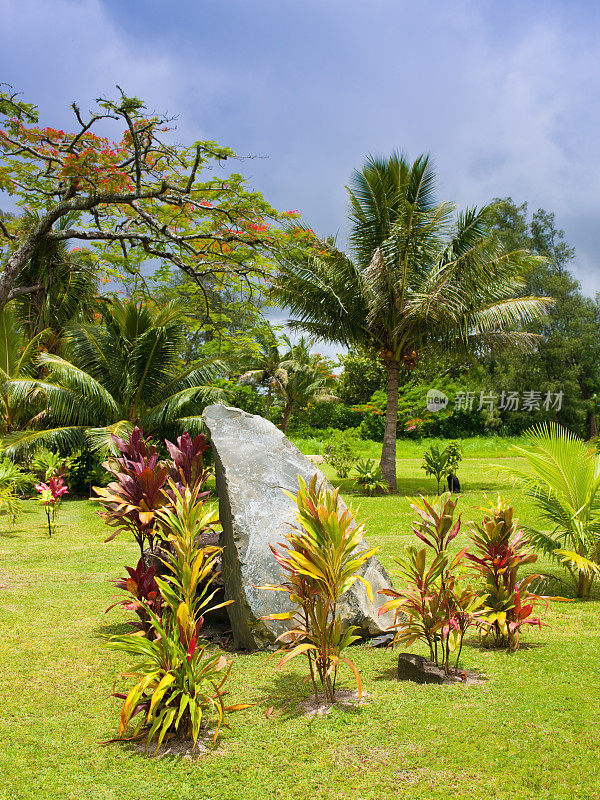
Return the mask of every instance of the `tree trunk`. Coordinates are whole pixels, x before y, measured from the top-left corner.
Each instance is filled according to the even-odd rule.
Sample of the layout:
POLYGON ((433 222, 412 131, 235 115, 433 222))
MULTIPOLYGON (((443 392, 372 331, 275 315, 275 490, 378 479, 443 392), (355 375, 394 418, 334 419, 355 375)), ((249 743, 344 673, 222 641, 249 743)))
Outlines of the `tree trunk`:
POLYGON ((271 382, 269 382, 267 394, 266 405, 266 420, 269 421, 270 417, 270 411, 272 399, 272 387, 270 383, 271 382))
POLYGON ((293 409, 294 403, 292 402, 288 402, 285 407, 282 423, 282 430, 286 435, 288 428, 293 409))
POLYGON ((586 437, 588 441, 598 436, 598 431, 596 415, 594 413, 591 409, 588 409, 586 413, 586 437))
POLYGON ((397 362, 389 362, 387 366, 387 403, 384 435, 380 465, 384 477, 389 487, 390 493, 397 493, 396 462, 396 444, 398 404, 399 367, 397 362))

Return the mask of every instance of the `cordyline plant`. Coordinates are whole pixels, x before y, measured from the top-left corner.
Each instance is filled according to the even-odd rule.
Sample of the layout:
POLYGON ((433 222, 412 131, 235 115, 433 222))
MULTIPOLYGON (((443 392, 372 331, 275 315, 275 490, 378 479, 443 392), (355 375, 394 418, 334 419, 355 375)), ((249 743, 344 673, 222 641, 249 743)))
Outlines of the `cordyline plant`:
POLYGON ((203 486, 210 475, 210 471, 205 469, 203 454, 209 447, 203 434, 200 434, 193 439, 187 431, 178 437, 176 445, 165 439, 166 446, 172 461, 170 476, 174 482, 179 493, 183 494, 184 487, 194 487, 198 485, 203 486))
POLYGON ((299 477, 300 490, 296 495, 286 492, 298 505, 297 523, 277 546, 269 545, 275 558, 283 570, 286 580, 280 585, 260 588, 286 592, 295 607, 293 611, 265 616, 270 620, 293 620, 294 627, 277 638, 284 644, 277 654, 283 654, 277 668, 282 667, 298 655, 306 655, 316 698, 318 698, 317 678, 328 702, 334 702, 338 672, 341 663, 348 665, 356 677, 359 702, 362 696, 362 685, 359 673, 353 661, 341 655, 345 648, 358 639, 355 626, 349 626, 343 631, 339 606, 340 597, 358 581, 363 583, 371 602, 373 598, 371 586, 357 571, 377 550, 362 548, 364 525, 356 523, 350 510, 342 506, 338 489, 330 492, 324 483, 318 486, 316 474, 308 485, 299 477))
POLYGON ((414 534, 427 546, 420 549, 410 545, 405 548, 406 557, 396 559, 402 579, 409 583, 403 590, 386 589, 379 592, 392 598, 381 607, 379 614, 395 611, 395 641, 408 646, 419 639, 428 645, 431 659, 448 674, 458 666, 465 634, 468 628, 475 624, 481 612, 483 597, 469 585, 463 586, 463 576, 457 572, 466 554, 466 548, 453 555, 449 554, 449 547, 460 531, 461 519, 453 520, 457 503, 447 492, 431 504, 424 497, 410 506, 421 518, 413 527, 414 534), (450 664, 452 652, 457 653, 453 669, 450 664), (433 559, 428 566, 427 549, 433 553, 433 559))
POLYGON ((165 605, 162 619, 147 605, 147 611, 154 633, 153 639, 130 635, 113 637, 109 643, 112 648, 137 657, 141 660, 123 674, 139 679, 127 694, 114 695, 124 700, 118 738, 146 739, 146 749, 156 737, 158 749, 163 741, 177 737, 182 740, 192 739, 195 747, 201 731, 216 718, 215 741, 222 725, 227 725, 227 713, 249 707, 246 703, 225 706, 223 687, 230 675, 231 665, 224 656, 209 651, 207 643, 200 638, 205 613, 227 604, 209 605, 215 593, 212 585, 216 572, 213 566, 221 548, 199 546, 200 536, 216 523, 215 514, 205 509, 196 487, 177 494, 174 508, 158 512, 160 523, 173 547, 174 557, 165 563, 171 574, 168 579, 155 579, 165 605))
POLYGON ((56 518, 62 496, 68 492, 68 488, 61 476, 54 476, 46 483, 35 484, 35 488, 40 493, 39 502, 43 505, 47 518, 48 532, 50 538, 52 535, 52 531, 56 526, 56 518))
POLYGON ((528 591, 528 587, 541 577, 535 573, 519 579, 518 574, 521 567, 535 562, 537 558, 516 519, 512 508, 499 496, 497 502, 489 506, 485 513, 481 524, 474 524, 471 529, 471 539, 477 553, 467 553, 467 557, 485 584, 486 597, 480 623, 486 637, 491 636, 494 646, 507 646, 510 651, 518 650, 520 629, 525 625, 541 625, 540 619, 532 616, 535 602, 545 598, 528 591))
POLYGON ((160 618, 162 613, 163 599, 159 592, 159 588, 155 579, 156 575, 156 569, 154 565, 146 569, 143 558, 139 559, 136 568, 126 567, 128 576, 115 582, 116 586, 129 594, 129 597, 121 598, 111 605, 106 612, 117 606, 121 607, 126 611, 134 611, 139 620, 130 623, 136 631, 142 631, 146 636, 150 637, 154 635, 154 631, 149 614, 149 609, 160 618))
POLYGON ((145 542, 153 551, 156 525, 156 512, 171 501, 165 489, 169 472, 168 467, 160 463, 157 448, 145 440, 141 429, 136 426, 126 441, 112 434, 112 439, 120 453, 120 457, 110 457, 102 466, 117 479, 104 488, 93 487, 98 497, 94 499, 100 502, 105 508, 100 515, 108 525, 117 529, 106 541, 111 541, 123 530, 131 531, 140 548, 143 559, 145 542))

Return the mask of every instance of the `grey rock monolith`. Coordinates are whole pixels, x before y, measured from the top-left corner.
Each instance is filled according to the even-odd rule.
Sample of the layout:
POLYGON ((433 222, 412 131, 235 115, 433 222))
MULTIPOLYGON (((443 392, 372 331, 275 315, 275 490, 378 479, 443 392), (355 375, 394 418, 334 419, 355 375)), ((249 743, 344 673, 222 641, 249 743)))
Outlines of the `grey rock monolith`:
MULTIPOLYGON (((214 454, 221 523, 223 528, 220 543, 223 548, 222 571, 227 598, 235 601, 228 609, 236 647, 252 650, 269 646, 288 626, 287 622, 263 620, 265 615, 287 611, 293 608, 286 593, 264 590, 258 587, 281 583, 281 571, 268 545, 280 542, 295 519, 297 506, 283 491, 297 492, 299 475, 308 483, 316 472, 319 482, 326 479, 322 472, 288 440, 280 430, 264 418, 222 405, 211 405, 204 410, 203 419, 209 431, 214 454)), ((365 638, 383 634, 394 621, 391 613, 378 616, 378 609, 386 599, 377 590, 391 586, 390 578, 378 560, 372 555, 360 572, 371 585, 375 603, 370 602, 363 584, 359 581, 343 596, 340 608, 344 625, 357 625, 365 638)))

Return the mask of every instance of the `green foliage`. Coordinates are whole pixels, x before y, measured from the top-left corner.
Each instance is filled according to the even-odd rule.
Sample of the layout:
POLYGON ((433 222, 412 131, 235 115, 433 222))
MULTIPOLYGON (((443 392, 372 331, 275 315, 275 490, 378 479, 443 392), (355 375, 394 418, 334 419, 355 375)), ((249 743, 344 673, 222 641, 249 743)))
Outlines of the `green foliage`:
POLYGON ((359 702, 362 696, 362 683, 354 663, 342 655, 345 649, 360 638, 355 634, 356 626, 350 626, 342 631, 341 616, 337 608, 340 597, 359 580, 364 584, 371 603, 373 599, 370 584, 356 572, 377 550, 359 550, 364 534, 364 524, 357 525, 349 509, 342 507, 338 490, 331 492, 323 485, 318 486, 316 474, 307 486, 299 476, 300 489, 297 496, 287 493, 298 505, 297 524, 285 537, 285 544, 270 547, 286 578, 280 586, 266 586, 261 588, 286 592, 295 607, 293 611, 267 616, 272 620, 288 620, 294 622, 291 630, 281 635, 278 639, 286 644, 278 652, 284 654, 277 667, 283 666, 297 656, 303 654, 307 657, 315 694, 318 699, 317 676, 327 700, 334 703, 339 666, 344 663, 352 669, 357 681, 359 702))
POLYGON ((343 369, 339 377, 336 392, 342 401, 348 405, 358 405, 367 403, 375 391, 385 391, 385 370, 380 359, 368 351, 352 350, 348 353, 339 357, 339 362, 343 369))
POLYGON ((449 458, 445 448, 441 449, 438 445, 432 445, 424 452, 424 461, 422 468, 426 474, 435 477, 437 484, 437 493, 439 496, 440 490, 440 484, 442 480, 449 472, 449 458))
POLYGON ((34 480, 34 476, 30 473, 26 472, 11 460, 3 457, 0 461, 0 516, 8 516, 10 527, 20 518, 23 508, 23 504, 18 494, 30 487, 34 480))
POLYGON ((446 445, 445 450, 447 461, 448 474, 456 475, 458 471, 458 468, 463 456, 462 447, 455 441, 451 441, 446 445))
POLYGON ((372 459, 365 459, 357 462, 355 466, 356 476, 356 484, 363 493, 369 496, 387 492, 387 487, 380 466, 372 459))
POLYGON ((44 445, 63 452, 88 447, 98 449, 110 446, 110 434, 132 429, 136 423, 142 423, 150 434, 171 435, 188 430, 198 434, 202 426, 200 414, 207 402, 221 400, 223 393, 209 384, 222 366, 214 361, 189 366, 184 364, 180 355, 186 336, 186 324, 180 308, 172 304, 159 308, 151 304, 143 305, 114 299, 107 307, 103 325, 72 324, 67 329, 65 337, 70 358, 65 358, 49 353, 41 353, 38 364, 43 370, 45 378, 21 378, 10 381, 11 396, 15 402, 27 404, 31 411, 38 411, 36 426, 13 434, 5 440, 10 455, 44 445))
POLYGON ((533 352, 525 355, 507 349, 491 362, 491 382, 498 392, 505 390, 523 391, 538 390, 541 394, 563 392, 562 405, 559 414, 556 408, 545 409, 542 403, 539 410, 501 412, 502 427, 506 433, 519 433, 533 425, 555 420, 589 439, 597 433, 597 411, 600 392, 600 304, 598 300, 583 296, 580 285, 568 270, 576 254, 556 225, 555 215, 539 209, 529 218, 527 204, 517 206, 510 197, 497 201, 494 228, 506 247, 527 247, 547 259, 526 275, 526 293, 542 294, 556 299, 543 322, 532 323, 528 329, 542 336, 533 352))
POLYGON ((334 431, 328 440, 323 451, 325 460, 328 464, 332 465, 340 478, 346 478, 358 459, 358 452, 360 446, 358 436, 354 430, 347 430, 343 431, 334 431))
POLYGON ((540 575, 529 575, 518 580, 518 573, 521 567, 535 562, 538 558, 529 548, 529 543, 524 537, 524 532, 518 526, 518 521, 513 518, 513 509, 499 496, 496 504, 491 504, 484 514, 481 524, 474 523, 471 532, 471 540, 475 547, 475 553, 466 553, 484 583, 485 599, 480 624, 486 636, 491 635, 495 646, 506 646, 511 651, 518 650, 520 630, 523 625, 541 625, 540 619, 531 617, 535 601, 541 598, 527 590, 528 586, 538 579, 540 575))
POLYGON ((458 666, 465 634, 469 627, 475 624, 480 614, 483 597, 469 585, 463 586, 464 578, 457 572, 465 556, 465 549, 452 556, 449 551, 449 546, 459 533, 461 525, 460 517, 453 521, 457 502, 445 493, 432 505, 424 498, 410 506, 421 518, 413 526, 413 531, 426 547, 419 549, 412 545, 405 547, 405 557, 396 559, 402 580, 408 583, 405 589, 379 590, 392 599, 383 604, 379 614, 394 610, 396 633, 394 641, 408 646, 418 640, 425 642, 429 648, 430 658, 448 674, 451 670, 450 659, 452 652, 457 652, 454 670, 458 666), (433 558, 428 565, 427 549, 433 552, 433 558))
POLYGON ((528 471, 512 469, 512 474, 537 505, 542 520, 550 525, 551 530, 530 529, 531 541, 538 548, 557 560, 567 569, 573 580, 577 596, 588 597, 595 577, 600 575, 600 457, 591 446, 567 429, 554 423, 533 427, 528 433, 528 446, 514 448, 527 461, 528 471))
POLYGON ((249 707, 248 704, 225 706, 223 687, 229 676, 231 665, 222 655, 211 652, 208 644, 200 638, 205 613, 226 604, 210 605, 214 595, 215 561, 221 552, 220 548, 199 546, 200 536, 216 524, 217 517, 214 511, 207 509, 199 496, 200 484, 196 483, 194 487, 185 487, 182 494, 176 493, 173 507, 157 513, 165 536, 172 548, 173 556, 164 562, 170 573, 168 579, 155 579, 164 604, 162 618, 144 598, 139 601, 144 608, 151 627, 151 636, 113 636, 109 643, 112 648, 136 657, 139 661, 127 670, 127 676, 138 680, 126 695, 116 695, 124 700, 118 738, 123 738, 131 727, 131 739, 146 739, 146 749, 155 738, 158 749, 163 741, 177 737, 183 740, 191 739, 196 746, 202 727, 206 728, 214 721, 216 725, 213 741, 217 738, 221 726, 226 725, 229 712, 249 707))
POLYGON ((462 459, 462 449, 458 443, 451 441, 443 448, 437 444, 433 444, 424 452, 424 461, 422 468, 427 475, 432 475, 437 480, 437 493, 439 496, 440 490, 440 483, 446 476, 456 474, 459 464, 462 459))

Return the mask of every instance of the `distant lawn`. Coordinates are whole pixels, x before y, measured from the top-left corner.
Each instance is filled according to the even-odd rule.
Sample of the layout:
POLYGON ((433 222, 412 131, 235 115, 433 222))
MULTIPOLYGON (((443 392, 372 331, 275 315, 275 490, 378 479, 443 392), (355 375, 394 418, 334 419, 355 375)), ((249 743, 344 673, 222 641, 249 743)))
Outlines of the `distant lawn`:
MULTIPOLYGON (((15 531, 0 531, 0 797, 111 800, 271 800, 418 798, 424 800, 447 798, 600 799, 599 751, 600 745, 599 600, 554 605, 542 614, 547 626, 525 632, 526 647, 514 655, 481 649, 475 638, 463 649, 463 665, 483 671, 490 679, 480 686, 429 687, 397 682, 394 677, 395 652, 358 646, 353 653, 371 701, 367 706, 332 712, 327 718, 309 720, 298 715, 296 702, 311 691, 296 666, 277 674, 267 654, 235 654, 230 699, 256 702, 254 709, 231 717, 232 729, 224 733, 215 752, 195 763, 170 759, 159 761, 129 752, 121 746, 100 744, 117 733, 119 704, 108 695, 126 662, 103 646, 105 635, 126 630, 120 611, 103 612, 116 592, 109 582, 137 560, 136 547, 126 536, 104 545, 105 529, 88 501, 68 501, 63 506, 58 534, 51 541, 44 533, 45 517, 33 501, 15 531), (264 711, 274 705, 274 714, 267 720, 264 711)), ((420 453, 402 451, 398 466, 401 494, 396 497, 364 498, 345 495, 366 519, 370 540, 381 548, 381 560, 393 571, 393 557, 410 538, 409 496, 434 491, 435 482, 420 470, 420 453)), ((476 516, 486 493, 493 498, 498 490, 506 491, 495 469, 497 453, 465 459, 461 468, 463 520, 476 516)), ((529 523, 534 509, 516 494, 514 499, 519 517, 529 523)))

